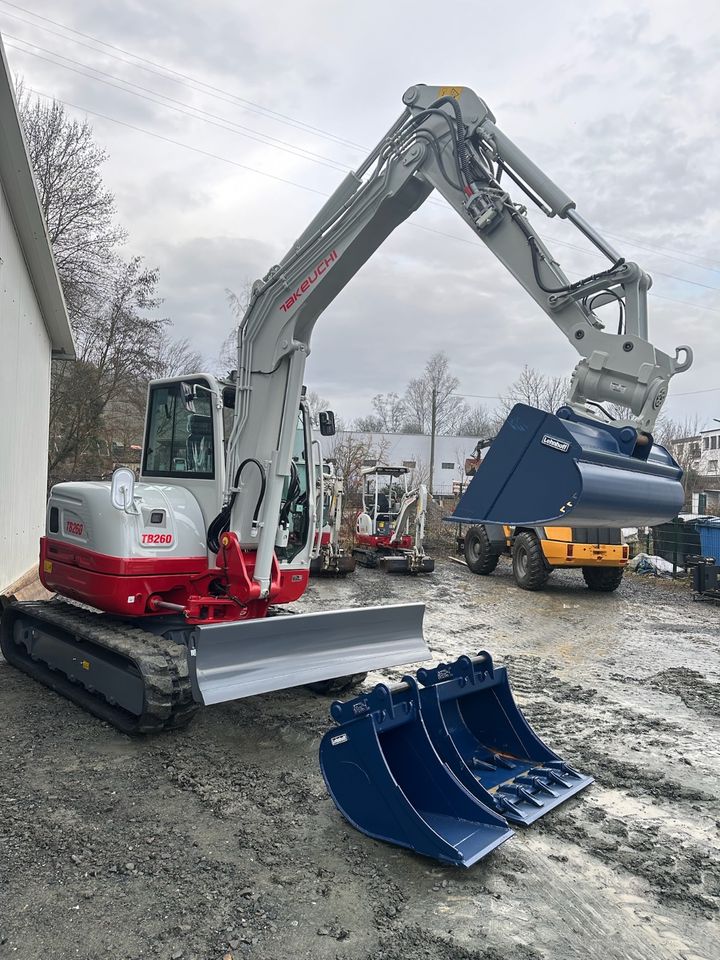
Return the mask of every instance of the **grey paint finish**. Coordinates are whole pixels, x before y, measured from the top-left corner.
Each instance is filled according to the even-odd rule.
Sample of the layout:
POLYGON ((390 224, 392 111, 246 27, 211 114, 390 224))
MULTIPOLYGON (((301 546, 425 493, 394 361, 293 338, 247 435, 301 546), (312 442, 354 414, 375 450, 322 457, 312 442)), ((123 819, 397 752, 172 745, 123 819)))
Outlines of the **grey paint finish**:
POLYGON ((189 648, 190 675, 195 699, 208 705, 346 675, 429 659, 429 652, 424 640, 422 627, 425 608, 423 604, 401 604, 389 606, 361 608, 286 616, 274 616, 242 623, 218 624, 196 627, 189 648))

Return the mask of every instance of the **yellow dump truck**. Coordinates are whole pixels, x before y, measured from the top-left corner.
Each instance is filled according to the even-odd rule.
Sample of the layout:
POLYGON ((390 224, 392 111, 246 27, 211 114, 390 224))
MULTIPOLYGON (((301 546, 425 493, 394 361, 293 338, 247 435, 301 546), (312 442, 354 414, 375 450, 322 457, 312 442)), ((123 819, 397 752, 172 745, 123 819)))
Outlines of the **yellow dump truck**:
POLYGON ((481 575, 489 575, 494 571, 502 554, 511 556, 514 579, 518 586, 527 590, 538 590, 544 586, 553 570, 559 568, 580 568, 588 588, 593 591, 612 592, 620 585, 625 567, 628 561, 628 547, 623 543, 621 531, 616 528, 577 528, 550 526, 513 527, 496 524, 483 524, 468 527, 465 531, 461 529, 457 539, 458 547, 471 571, 481 575))

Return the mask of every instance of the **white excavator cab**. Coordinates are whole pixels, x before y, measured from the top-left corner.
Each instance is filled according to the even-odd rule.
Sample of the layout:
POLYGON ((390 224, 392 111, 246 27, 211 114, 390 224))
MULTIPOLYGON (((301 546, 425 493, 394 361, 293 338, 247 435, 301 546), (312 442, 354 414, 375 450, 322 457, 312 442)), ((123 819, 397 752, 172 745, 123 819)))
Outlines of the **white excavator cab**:
MULTIPOLYGON (((363 468, 363 501, 364 513, 369 519, 370 523, 363 524, 370 534, 382 536, 392 535, 396 531, 404 502, 409 494, 408 482, 409 468, 397 466, 376 466, 363 468)), ((409 515, 405 515, 404 520, 406 528, 409 515)))

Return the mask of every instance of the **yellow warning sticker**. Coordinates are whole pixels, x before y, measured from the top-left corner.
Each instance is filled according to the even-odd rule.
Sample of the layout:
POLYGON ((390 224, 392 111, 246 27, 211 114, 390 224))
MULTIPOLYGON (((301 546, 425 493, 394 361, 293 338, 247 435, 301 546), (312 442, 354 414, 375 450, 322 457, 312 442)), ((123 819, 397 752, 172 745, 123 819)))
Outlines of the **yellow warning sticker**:
POLYGON ((443 86, 439 88, 439 97, 443 97, 447 96, 451 97, 458 100, 464 88, 460 86, 443 86))
POLYGON ((52 561, 48 560, 44 560, 43 569, 45 573, 52 573, 53 565, 52 561))
POLYGON ((84 670, 89 670, 91 665, 89 660, 81 660, 81 665, 84 670))

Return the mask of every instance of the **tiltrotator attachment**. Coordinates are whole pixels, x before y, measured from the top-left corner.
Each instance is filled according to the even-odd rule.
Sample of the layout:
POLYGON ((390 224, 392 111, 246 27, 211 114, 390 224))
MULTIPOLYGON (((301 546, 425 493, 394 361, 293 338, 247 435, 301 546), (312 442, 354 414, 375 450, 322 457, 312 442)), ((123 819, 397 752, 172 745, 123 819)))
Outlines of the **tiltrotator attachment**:
POLYGON ((534 525, 557 523, 572 527, 634 527, 654 525, 674 518, 683 505, 682 470, 666 449, 631 427, 618 427, 578 416, 570 407, 563 407, 554 415, 523 404, 516 404, 510 413, 449 520, 453 522, 475 524, 488 522, 512 525, 534 525))
POLYGON ((528 825, 591 784, 594 778, 579 773, 543 743, 528 724, 515 701, 510 687, 506 668, 494 666, 490 654, 482 650, 475 659, 463 655, 451 664, 440 664, 434 669, 418 671, 421 712, 425 728, 436 751, 458 779, 480 802, 501 814, 512 823, 528 825))
POLYGON ((371 837, 396 844, 450 864, 469 867, 512 836, 513 832, 505 819, 479 801, 459 781, 438 755, 429 738, 420 713, 418 688, 414 678, 406 677, 401 685, 392 688, 380 683, 368 694, 346 702, 334 702, 330 713, 339 726, 325 734, 320 744, 320 765, 329 792, 339 810, 353 826, 371 837))

